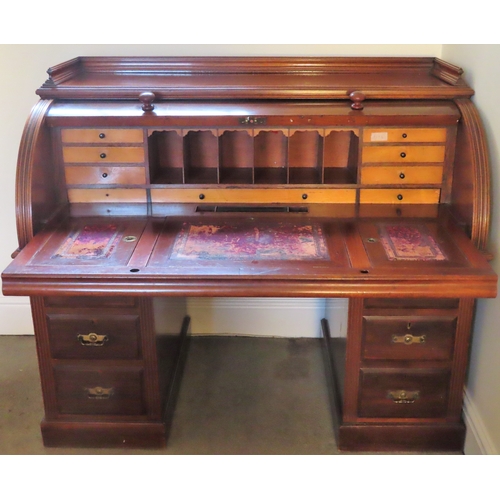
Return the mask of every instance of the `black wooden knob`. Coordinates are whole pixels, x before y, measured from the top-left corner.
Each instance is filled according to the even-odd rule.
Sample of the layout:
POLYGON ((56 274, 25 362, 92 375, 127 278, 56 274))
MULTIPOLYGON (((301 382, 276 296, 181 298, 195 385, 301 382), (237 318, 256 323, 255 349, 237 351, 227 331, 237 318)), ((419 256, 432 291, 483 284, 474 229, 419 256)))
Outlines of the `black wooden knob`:
POLYGON ((402 194, 398 194, 397 197, 397 199, 401 201, 403 199, 403 195, 402 194))
POLYGON ((307 194, 302 194, 302 199, 305 200, 309 197, 308 196, 307 194))
POLYGON ((405 152, 401 152, 400 155, 403 159, 404 158, 406 157, 406 153, 405 152))
POLYGON ((99 136, 100 140, 101 139, 105 138, 105 134, 104 133, 100 133, 99 136))
POLYGON ((407 138, 407 134, 405 133, 403 133, 402 136, 403 138, 407 138))
POLYGON ((105 157, 106 159, 106 154, 105 153, 101 153, 100 156, 100 158, 104 159, 105 157))
POLYGON ((205 196, 202 192, 199 196, 200 201, 201 200, 205 199, 205 196))
POLYGON ((400 173, 399 176, 402 180, 403 179, 405 178, 405 174, 404 173, 400 173))
POLYGON ((105 178, 109 175, 106 173, 102 173, 102 177, 105 178))

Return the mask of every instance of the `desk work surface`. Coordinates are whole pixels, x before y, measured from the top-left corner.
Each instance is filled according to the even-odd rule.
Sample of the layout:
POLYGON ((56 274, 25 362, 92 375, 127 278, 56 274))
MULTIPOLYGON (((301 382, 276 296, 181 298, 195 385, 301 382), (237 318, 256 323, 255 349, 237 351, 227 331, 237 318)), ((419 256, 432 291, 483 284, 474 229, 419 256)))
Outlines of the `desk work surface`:
POLYGON ((235 213, 218 212, 216 207, 194 207, 191 215, 160 217, 70 217, 37 235, 3 274, 4 289, 8 292, 22 294, 28 286, 32 293, 43 288, 53 293, 106 292, 111 282, 115 293, 125 294, 142 293, 173 295, 217 295, 266 296, 270 295, 299 296, 372 296, 398 294, 434 296, 492 297, 496 290, 496 277, 484 257, 448 218, 394 217, 334 219, 308 213, 307 207, 272 207, 268 213, 242 207, 235 213))

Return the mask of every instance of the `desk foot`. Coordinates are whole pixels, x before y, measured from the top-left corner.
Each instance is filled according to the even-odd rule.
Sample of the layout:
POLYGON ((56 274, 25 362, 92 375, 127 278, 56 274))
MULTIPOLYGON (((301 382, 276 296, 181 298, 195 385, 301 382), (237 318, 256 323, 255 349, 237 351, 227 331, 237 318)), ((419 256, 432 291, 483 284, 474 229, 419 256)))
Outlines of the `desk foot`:
POLYGON ((165 425, 161 422, 128 422, 124 423, 108 422, 53 422, 44 420, 40 423, 44 446, 49 447, 71 447, 94 448, 110 447, 115 448, 160 448, 166 446, 165 425))
POLYGON ((381 424, 340 424, 338 446, 339 451, 364 452, 451 452, 462 453, 465 439, 465 426, 462 422, 454 424, 413 425, 381 424))

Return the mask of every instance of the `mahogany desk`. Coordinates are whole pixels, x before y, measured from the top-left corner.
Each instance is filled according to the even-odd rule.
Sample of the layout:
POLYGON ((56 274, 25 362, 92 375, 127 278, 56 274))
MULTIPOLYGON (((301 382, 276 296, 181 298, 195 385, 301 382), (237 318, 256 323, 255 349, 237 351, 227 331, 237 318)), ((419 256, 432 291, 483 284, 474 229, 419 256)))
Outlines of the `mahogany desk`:
POLYGON ((338 341, 330 338, 327 321, 322 321, 328 377, 335 395, 340 450, 462 450, 465 430, 460 414, 475 300, 496 296, 497 279, 484 250, 489 224, 489 169, 482 126, 470 99, 473 92, 462 80, 460 69, 433 58, 187 58, 78 58, 48 70, 50 78, 37 92, 41 98, 28 120, 20 148, 17 183, 19 251, 2 276, 4 294, 31 296, 45 408, 42 432, 46 446, 70 445, 155 446, 167 444, 165 416, 170 416, 189 324, 178 298, 193 296, 281 297, 349 297, 348 333, 340 357, 336 352, 338 341))

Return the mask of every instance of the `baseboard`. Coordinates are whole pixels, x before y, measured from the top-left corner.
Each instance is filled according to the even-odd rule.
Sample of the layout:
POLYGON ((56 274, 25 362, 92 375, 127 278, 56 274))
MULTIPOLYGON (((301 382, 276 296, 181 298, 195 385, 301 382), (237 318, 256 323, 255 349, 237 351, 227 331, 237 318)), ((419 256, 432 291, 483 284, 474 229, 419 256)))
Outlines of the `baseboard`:
POLYGON ((320 337, 320 323, 322 318, 327 316, 332 327, 332 336, 340 336, 340 330, 346 328, 347 306, 347 301, 310 298, 189 298, 187 309, 192 321, 192 335, 206 335, 223 334, 280 337, 320 337))
POLYGON ((28 297, 10 297, 0 296, 0 335, 33 335, 33 328, 31 311, 28 297))
POLYGON ((498 455, 498 451, 495 446, 489 434, 477 408, 470 396, 467 390, 464 391, 464 406, 463 411, 465 424, 467 429, 464 452, 467 455, 498 455))

